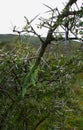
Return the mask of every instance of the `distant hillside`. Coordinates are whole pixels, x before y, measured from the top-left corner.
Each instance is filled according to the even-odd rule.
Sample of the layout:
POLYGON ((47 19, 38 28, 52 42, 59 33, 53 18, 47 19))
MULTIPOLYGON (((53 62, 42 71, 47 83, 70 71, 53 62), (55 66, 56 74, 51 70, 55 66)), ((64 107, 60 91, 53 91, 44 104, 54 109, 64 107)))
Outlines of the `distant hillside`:
POLYGON ((13 40, 19 36, 12 34, 0 34, 0 43, 9 43, 15 41, 13 40))
MULTIPOLYGON (((37 47, 37 50, 40 44, 40 41, 37 37, 33 36, 22 35, 19 37, 18 35, 10 34, 0 34, 0 49, 2 49, 2 48, 7 51, 11 50, 13 49, 15 44, 12 43, 18 43, 19 40, 23 42, 21 43, 25 43, 34 45, 34 47, 37 47)), ((60 40, 56 41, 55 40, 51 42, 53 43, 47 47, 47 52, 50 51, 53 53, 59 53, 59 52, 63 54, 63 53, 67 53, 68 55, 72 54, 77 50, 80 48, 82 51, 83 49, 83 44, 80 43, 80 41, 71 40, 70 42, 70 40, 66 41, 66 44, 64 40, 60 40)), ((44 40, 45 40, 45 37, 41 38, 44 40)))
POLYGON ((19 35, 9 34, 0 34, 0 43, 2 44, 9 43, 13 43, 20 39, 22 39, 20 40, 26 43, 35 44, 35 45, 40 44, 40 41, 37 37, 33 36, 29 36, 21 35, 21 37, 17 36, 19 35))

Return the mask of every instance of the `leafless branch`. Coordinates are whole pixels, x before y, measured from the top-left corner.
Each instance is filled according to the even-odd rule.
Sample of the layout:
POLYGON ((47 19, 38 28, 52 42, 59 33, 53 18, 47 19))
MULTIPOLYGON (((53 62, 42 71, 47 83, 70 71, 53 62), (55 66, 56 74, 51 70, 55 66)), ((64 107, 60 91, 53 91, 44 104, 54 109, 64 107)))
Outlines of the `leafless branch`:
MULTIPOLYGON (((27 89, 29 85, 26 83, 29 83, 31 79, 32 73, 36 72, 35 71, 38 67, 43 56, 48 45, 49 44, 50 44, 53 39, 53 34, 55 30, 56 30, 59 25, 61 25, 61 23, 62 23, 64 18, 69 16, 70 15, 74 15, 78 12, 73 11, 75 12, 69 12, 69 8, 78 0, 69 0, 69 1, 66 5, 62 12, 57 18, 57 19, 54 23, 51 28, 49 28, 45 41, 43 41, 41 37, 40 38, 40 34, 39 36, 31 25, 30 25, 32 32, 39 38, 42 43, 42 45, 37 59, 36 60, 36 61, 32 69, 28 75, 26 76, 22 91, 21 95, 22 95, 23 98, 26 92, 26 88, 27 89)), ((27 18, 26 19, 28 25, 29 23, 29 22, 27 18)), ((52 8, 48 7, 50 6, 44 5, 46 6, 52 10, 52 8)))
POLYGON ((35 30, 32 26, 31 23, 38 15, 34 18, 32 18, 34 19, 29 22, 30 21, 26 18, 28 17, 24 17, 26 20, 28 26, 28 23, 31 29, 31 32, 37 36, 43 44, 43 42, 44 42, 41 37, 35 30))

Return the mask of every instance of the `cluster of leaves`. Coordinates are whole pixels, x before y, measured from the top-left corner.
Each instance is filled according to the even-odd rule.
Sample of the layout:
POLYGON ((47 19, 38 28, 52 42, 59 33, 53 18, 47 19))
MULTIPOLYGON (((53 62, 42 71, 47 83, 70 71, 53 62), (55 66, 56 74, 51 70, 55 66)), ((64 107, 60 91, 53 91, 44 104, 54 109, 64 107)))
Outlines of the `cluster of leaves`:
MULTIPOLYGON (((77 125, 74 121, 74 117, 77 117, 81 115, 81 109, 79 106, 79 101, 73 96, 75 96, 74 91, 72 84, 73 84, 75 80, 74 75, 80 72, 82 72, 83 61, 82 56, 82 52, 78 52, 77 54, 72 57, 67 56, 60 54, 56 56, 52 54, 47 51, 38 68, 35 72, 31 77, 31 79, 25 97, 22 99, 19 98, 19 95, 22 90, 22 89, 26 75, 29 73, 33 66, 34 62, 36 58, 36 51, 35 49, 31 47, 21 43, 22 44, 17 44, 14 49, 10 52, 5 52, 1 50, 0 53, 0 129, 3 130, 26 130, 43 130, 47 129, 48 130, 53 130, 54 128, 63 130, 64 129, 70 129, 76 127, 81 129, 82 126, 77 125)), ((77 118, 76 122, 79 119, 77 118)))

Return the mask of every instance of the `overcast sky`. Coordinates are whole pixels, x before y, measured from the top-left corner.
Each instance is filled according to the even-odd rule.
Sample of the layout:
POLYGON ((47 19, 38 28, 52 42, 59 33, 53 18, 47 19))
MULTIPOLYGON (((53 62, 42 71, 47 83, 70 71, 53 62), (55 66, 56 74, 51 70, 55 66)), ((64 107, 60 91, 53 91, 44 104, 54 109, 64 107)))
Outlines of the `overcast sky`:
MULTIPOLYGON (((25 26, 25 21, 24 16, 25 16, 30 19, 34 17, 35 16, 40 13, 40 15, 44 15, 43 14, 47 9, 43 4, 43 3, 49 5, 49 6, 54 8, 57 7, 60 9, 64 7, 62 6, 69 0, 0 0, 0 34, 8 33, 12 33, 12 26, 17 25, 15 26, 22 27, 24 24, 25 26)), ((83 1, 83 0, 78 0, 78 1, 79 7, 83 1)))

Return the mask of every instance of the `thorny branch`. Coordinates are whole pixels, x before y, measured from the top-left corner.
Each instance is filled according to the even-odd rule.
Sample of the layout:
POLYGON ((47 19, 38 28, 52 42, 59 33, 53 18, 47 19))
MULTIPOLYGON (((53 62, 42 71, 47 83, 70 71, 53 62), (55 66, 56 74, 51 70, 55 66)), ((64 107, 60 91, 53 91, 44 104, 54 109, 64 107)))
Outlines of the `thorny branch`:
MULTIPOLYGON (((35 63, 30 73, 26 76, 24 84, 22 88, 21 96, 22 96, 23 98, 26 93, 26 91, 29 85, 31 78, 32 75, 38 67, 43 56, 48 45, 49 44, 50 44, 53 39, 53 34, 55 30, 56 30, 58 26, 62 24, 64 18, 68 17, 70 15, 75 15, 77 12, 78 11, 72 11, 74 12, 70 11, 69 12, 70 7, 75 3, 78 1, 76 0, 69 0, 69 1, 66 5, 62 12, 61 13, 60 15, 59 12, 56 20, 56 21, 53 22, 55 23, 51 22, 49 23, 54 25, 49 25, 48 23, 49 28, 45 41, 42 40, 41 36, 37 33, 36 32, 32 26, 31 24, 25 16, 25 18, 27 22, 27 25, 31 26, 30 27, 29 31, 28 29, 24 30, 27 32, 30 32, 34 34, 39 38, 42 43, 40 51, 38 55, 38 58, 37 58, 35 63)), ((52 10, 49 6, 48 8, 50 8, 52 10)), ((53 20, 52 18, 51 20, 53 20)), ((78 12, 79 13, 79 10, 78 12)))

